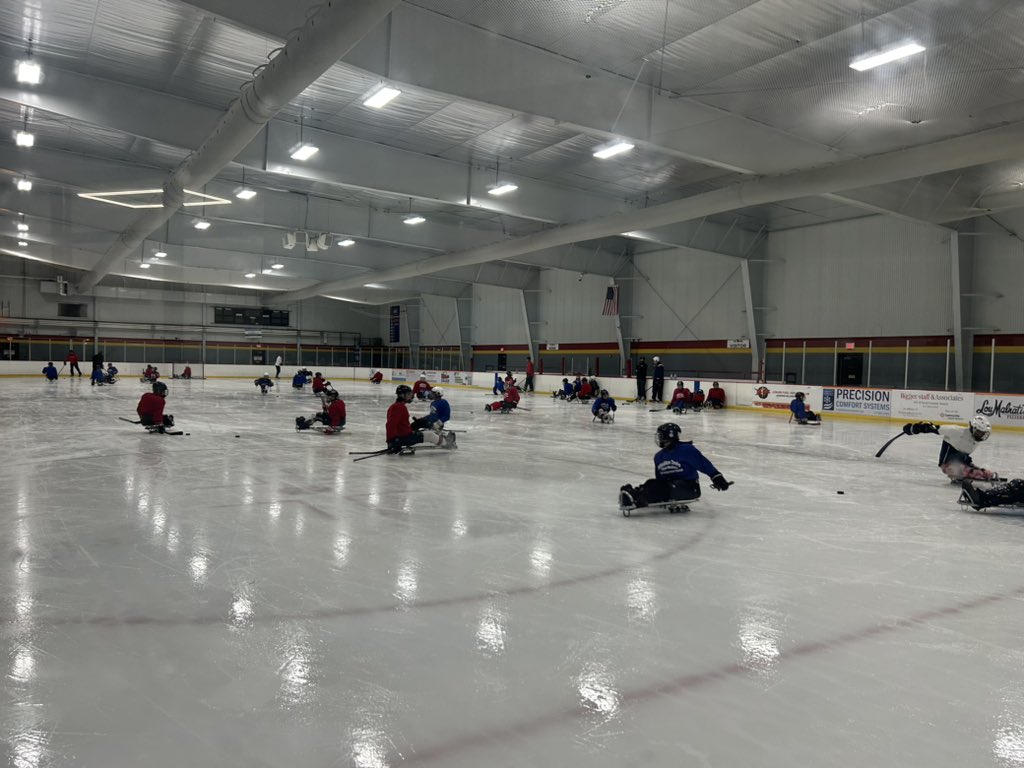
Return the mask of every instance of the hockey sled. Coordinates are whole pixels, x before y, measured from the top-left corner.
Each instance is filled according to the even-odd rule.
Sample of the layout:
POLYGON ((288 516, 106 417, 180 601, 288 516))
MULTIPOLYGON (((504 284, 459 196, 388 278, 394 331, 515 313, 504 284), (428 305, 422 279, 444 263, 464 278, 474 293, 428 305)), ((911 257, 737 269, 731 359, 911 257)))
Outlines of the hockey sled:
POLYGON ((624 506, 620 505, 620 510, 624 517, 630 517, 633 511, 638 509, 643 510, 665 509, 670 513, 678 513, 689 512, 691 505, 700 501, 700 497, 688 500, 676 500, 649 504, 643 507, 629 506, 624 506))

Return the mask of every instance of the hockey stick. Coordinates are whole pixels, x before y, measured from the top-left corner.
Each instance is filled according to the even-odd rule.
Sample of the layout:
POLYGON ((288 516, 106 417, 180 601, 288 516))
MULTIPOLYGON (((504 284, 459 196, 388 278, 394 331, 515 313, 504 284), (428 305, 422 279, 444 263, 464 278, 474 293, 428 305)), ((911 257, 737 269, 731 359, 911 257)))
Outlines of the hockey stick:
POLYGON ((875 455, 876 458, 881 456, 892 443, 896 440, 906 434, 902 431, 894 437, 887 441, 878 451, 875 455))
POLYGON ((132 420, 122 417, 118 417, 118 419, 132 424, 141 424, 141 420, 132 420))

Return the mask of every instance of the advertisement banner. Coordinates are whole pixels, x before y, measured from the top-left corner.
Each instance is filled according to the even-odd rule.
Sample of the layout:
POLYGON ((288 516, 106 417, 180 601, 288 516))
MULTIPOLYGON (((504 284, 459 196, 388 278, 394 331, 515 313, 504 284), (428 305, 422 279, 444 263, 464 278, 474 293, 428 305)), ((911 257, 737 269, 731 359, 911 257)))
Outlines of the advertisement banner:
POLYGON ((461 385, 472 385, 471 374, 466 372, 456 371, 452 373, 453 383, 461 385))
POLYGON ((773 384, 755 384, 746 386, 750 399, 750 405, 757 408, 788 411, 790 403, 795 397, 798 392, 803 392, 805 396, 805 406, 814 411, 821 410, 821 387, 800 387, 791 385, 773 384))
POLYGON ((892 390, 891 395, 891 418, 913 421, 949 421, 958 422, 968 420, 973 413, 975 395, 971 393, 906 390, 892 390))
POLYGON ((728 349, 750 349, 750 340, 745 338, 743 339, 728 339, 726 345, 728 349))
POLYGON ((974 395, 974 412, 987 417, 994 426, 1010 426, 1024 428, 1024 396, 1016 395, 986 394, 974 395))
POLYGON ((822 412, 828 412, 863 415, 871 415, 888 418, 891 412, 891 394, 890 390, 859 388, 824 387, 822 391, 822 412))
POLYGON ((400 343, 401 333, 401 305, 391 305, 389 315, 389 343, 400 343))

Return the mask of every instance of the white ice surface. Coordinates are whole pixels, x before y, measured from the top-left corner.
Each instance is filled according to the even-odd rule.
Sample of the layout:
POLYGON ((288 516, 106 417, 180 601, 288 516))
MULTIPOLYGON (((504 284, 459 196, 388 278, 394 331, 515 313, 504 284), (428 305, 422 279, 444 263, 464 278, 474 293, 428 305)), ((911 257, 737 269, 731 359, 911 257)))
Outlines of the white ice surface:
MULTIPOLYGON (((93 388, 85 381, 0 381, 0 588, 4 677, 0 703, 4 756, 13 767, 415 766, 1024 766, 1024 518, 965 513, 935 464, 939 443, 934 436, 904 437, 879 460, 872 454, 899 426, 827 421, 820 429, 791 426, 782 418, 727 411, 676 418, 734 486, 723 494, 709 488, 690 514, 619 515, 616 488, 650 476, 654 428, 668 417, 639 406, 621 406, 614 426, 593 425, 586 407, 524 397, 525 411, 508 416, 484 414, 485 393, 449 389, 460 449, 353 462, 347 451, 379 449, 392 387, 341 382, 350 427, 338 436, 294 432, 294 416, 313 413, 313 397, 293 392, 286 380, 265 398, 247 381, 170 382, 169 409, 189 437, 152 436, 116 417, 131 417, 143 385, 127 376, 115 387, 93 388)), ((978 463, 1017 477, 1024 437, 998 433, 975 454, 978 463)))

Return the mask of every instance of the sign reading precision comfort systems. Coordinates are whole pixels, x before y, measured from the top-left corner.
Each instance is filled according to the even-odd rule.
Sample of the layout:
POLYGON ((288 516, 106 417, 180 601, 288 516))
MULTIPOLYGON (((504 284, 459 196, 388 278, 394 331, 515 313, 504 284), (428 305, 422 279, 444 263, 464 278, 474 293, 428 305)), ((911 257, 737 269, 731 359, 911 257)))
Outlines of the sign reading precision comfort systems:
POLYGON ((822 411, 839 413, 869 415, 889 417, 891 409, 891 394, 889 390, 863 388, 838 388, 824 387, 823 393, 822 411))

